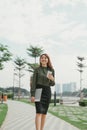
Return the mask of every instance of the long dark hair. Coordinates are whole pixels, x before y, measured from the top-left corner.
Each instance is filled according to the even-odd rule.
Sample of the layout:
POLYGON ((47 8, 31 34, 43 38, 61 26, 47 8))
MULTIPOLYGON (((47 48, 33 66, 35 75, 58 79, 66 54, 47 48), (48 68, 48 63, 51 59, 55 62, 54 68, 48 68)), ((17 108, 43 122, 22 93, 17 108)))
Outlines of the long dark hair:
MULTIPOLYGON (((45 55, 48 59, 47 67, 50 67, 48 68, 53 69, 53 67, 49 56, 47 56, 49 55, 45 53, 41 55, 40 58, 40 60, 42 56, 45 55)), ((40 66, 42 66, 41 62, 40 61, 40 66)))

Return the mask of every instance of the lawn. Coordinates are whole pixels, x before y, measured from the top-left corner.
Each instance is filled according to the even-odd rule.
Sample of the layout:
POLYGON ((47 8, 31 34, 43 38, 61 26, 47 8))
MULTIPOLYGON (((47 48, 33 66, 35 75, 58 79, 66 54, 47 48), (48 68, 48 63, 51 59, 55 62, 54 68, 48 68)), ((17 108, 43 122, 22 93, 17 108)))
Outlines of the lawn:
POLYGON ((0 103, 0 128, 6 116, 7 112, 8 109, 7 104, 3 103, 4 104, 0 103))
POLYGON ((73 125, 77 127, 81 130, 87 130, 87 107, 73 106, 58 105, 54 106, 52 103, 49 108, 49 112, 54 115, 66 121, 67 122, 68 122, 73 125))

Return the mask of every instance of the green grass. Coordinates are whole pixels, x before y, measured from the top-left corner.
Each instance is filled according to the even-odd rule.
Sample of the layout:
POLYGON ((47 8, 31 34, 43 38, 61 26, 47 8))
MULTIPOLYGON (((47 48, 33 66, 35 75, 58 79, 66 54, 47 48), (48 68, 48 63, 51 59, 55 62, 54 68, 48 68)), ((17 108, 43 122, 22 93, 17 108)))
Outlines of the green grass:
POLYGON ((7 104, 3 103, 2 105, 0 102, 0 128, 2 124, 5 119, 7 112, 8 109, 7 104))
POLYGON ((73 125, 81 130, 87 130, 87 108, 86 107, 82 107, 78 106, 79 107, 75 106, 69 106, 61 105, 57 105, 54 107, 52 103, 49 108, 49 112, 54 115, 60 118, 73 125))

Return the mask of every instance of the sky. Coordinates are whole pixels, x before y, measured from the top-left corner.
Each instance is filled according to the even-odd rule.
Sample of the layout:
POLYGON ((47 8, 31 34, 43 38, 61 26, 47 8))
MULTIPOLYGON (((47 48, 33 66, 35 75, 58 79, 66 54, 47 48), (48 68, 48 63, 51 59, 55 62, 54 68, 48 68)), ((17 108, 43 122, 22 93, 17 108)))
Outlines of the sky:
MULTIPOLYGON (((87 0, 8 0, 0 0, 0 43, 5 44, 3 45, 8 45, 9 49, 13 54, 13 58, 17 57, 17 56, 21 57, 25 59, 29 62, 33 61, 32 60, 26 53, 26 49, 32 44, 32 46, 43 47, 45 53, 47 53, 50 57, 55 70, 55 81, 60 84, 72 82, 76 82, 77 86, 77 89, 79 89, 80 83, 80 74, 78 70, 77 63, 78 60, 76 56, 85 57, 84 64, 87 65, 87 0)), ((2 87, 11 86, 13 85, 13 81, 14 65, 12 61, 5 63, 5 67, 4 69, 0 71, 0 86, 2 87)), ((22 77, 21 81, 22 87, 28 89, 29 91, 29 83, 30 73, 28 72, 23 72, 26 74, 22 77)), ((87 83, 86 79, 87 75, 87 70, 85 67, 84 70, 82 74, 82 81, 83 87, 87 87, 87 83)), ((17 81, 15 81, 15 86, 17 86, 17 81)))

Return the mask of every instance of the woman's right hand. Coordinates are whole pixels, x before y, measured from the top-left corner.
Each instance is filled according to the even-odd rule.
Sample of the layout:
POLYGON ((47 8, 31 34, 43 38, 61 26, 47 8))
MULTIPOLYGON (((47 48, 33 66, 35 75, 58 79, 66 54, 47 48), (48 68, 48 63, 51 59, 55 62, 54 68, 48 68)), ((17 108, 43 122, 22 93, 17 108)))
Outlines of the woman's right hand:
POLYGON ((31 102, 35 102, 35 97, 33 95, 31 98, 31 102))

